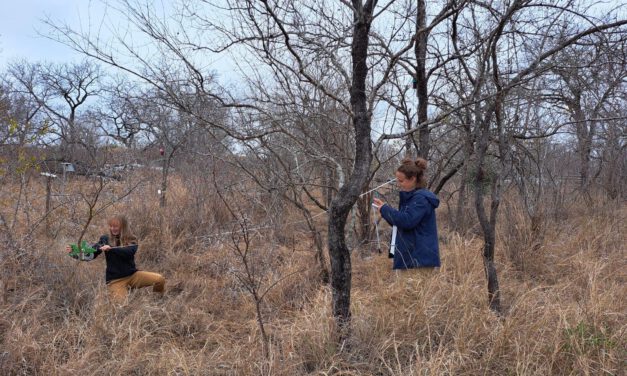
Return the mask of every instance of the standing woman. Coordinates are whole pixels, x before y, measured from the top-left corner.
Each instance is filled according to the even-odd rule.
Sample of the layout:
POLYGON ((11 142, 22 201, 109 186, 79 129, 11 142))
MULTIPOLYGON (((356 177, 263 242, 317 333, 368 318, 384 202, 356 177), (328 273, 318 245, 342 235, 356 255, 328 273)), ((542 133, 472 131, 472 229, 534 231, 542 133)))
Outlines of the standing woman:
POLYGON ((426 189, 426 177, 427 161, 421 158, 416 160, 404 159, 395 173, 400 196, 399 209, 395 209, 376 197, 373 204, 379 210, 381 215, 389 224, 398 228, 395 247, 393 269, 408 269, 419 268, 425 271, 433 271, 435 267, 440 267, 440 261, 435 209, 439 206, 439 199, 430 191, 426 189))
MULTIPOLYGON (((109 229, 108 235, 101 236, 99 241, 93 248, 97 249, 93 254, 92 260, 104 252, 106 260, 106 282, 110 299, 117 303, 123 302, 128 293, 128 289, 133 289, 152 286, 154 292, 163 293, 165 289, 165 279, 161 274, 150 272, 137 270, 134 257, 138 248, 137 239, 130 230, 127 219, 120 214, 109 219, 108 223, 109 229)), ((72 249, 67 246, 68 253, 72 249)))

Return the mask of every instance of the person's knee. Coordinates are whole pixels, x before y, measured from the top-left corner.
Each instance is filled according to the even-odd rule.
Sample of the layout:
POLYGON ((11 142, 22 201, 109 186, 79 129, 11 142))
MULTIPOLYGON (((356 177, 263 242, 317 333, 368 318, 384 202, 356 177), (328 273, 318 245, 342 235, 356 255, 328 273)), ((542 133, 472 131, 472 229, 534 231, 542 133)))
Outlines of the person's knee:
POLYGON ((153 290, 156 292, 164 292, 165 288, 165 278, 161 275, 159 275, 153 287, 153 290))
POLYGON ((115 289, 109 289, 108 293, 110 301, 117 304, 121 304, 125 301, 127 296, 127 292, 126 289, 123 289, 117 288, 115 289))

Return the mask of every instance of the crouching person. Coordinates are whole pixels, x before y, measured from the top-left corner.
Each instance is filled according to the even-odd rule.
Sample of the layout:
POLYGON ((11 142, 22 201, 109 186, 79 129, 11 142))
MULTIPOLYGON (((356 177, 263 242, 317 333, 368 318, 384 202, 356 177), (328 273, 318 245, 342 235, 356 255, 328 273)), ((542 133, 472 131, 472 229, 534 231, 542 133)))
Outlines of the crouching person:
MULTIPOLYGON (((136 268, 135 259, 135 254, 138 248, 137 240, 130 230, 128 222, 124 216, 119 215, 113 217, 108 221, 109 231, 108 235, 101 236, 99 242, 93 246, 95 250, 93 257, 85 258, 85 260, 93 259, 104 253, 106 261, 106 282, 108 290, 108 295, 112 302, 119 303, 124 302, 128 294, 128 290, 152 286, 154 292, 163 294, 165 290, 165 279, 161 274, 145 271, 141 271, 136 268)), ((67 246, 67 251, 70 252, 71 248, 67 246)))

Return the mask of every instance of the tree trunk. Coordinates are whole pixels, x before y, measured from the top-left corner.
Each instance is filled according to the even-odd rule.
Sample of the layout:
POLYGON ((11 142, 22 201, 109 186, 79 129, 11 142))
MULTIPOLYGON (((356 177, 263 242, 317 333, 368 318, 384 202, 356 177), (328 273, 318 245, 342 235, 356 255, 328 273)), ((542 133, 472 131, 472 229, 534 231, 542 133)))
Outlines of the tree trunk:
POLYGON ((358 239, 358 244, 362 245, 367 243, 370 239, 371 229, 371 215, 370 210, 371 206, 367 196, 357 200, 358 239))
POLYGON ((426 7, 425 0, 418 0, 417 5, 416 33, 417 35, 415 47, 415 52, 417 64, 416 75, 416 94, 418 101, 418 106, 417 119, 419 127, 419 145, 418 156, 427 159, 430 149, 430 131, 427 123, 428 117, 427 113, 428 105, 428 93, 426 69, 426 63, 427 41, 429 33, 426 28, 426 7))
POLYGON ((578 95, 571 105, 574 115, 574 119, 576 123, 577 149, 577 153, 579 157, 580 188, 583 192, 587 192, 590 180, 590 158, 592 147, 592 141, 593 133, 588 129, 588 125, 583 111, 581 107, 579 95, 578 95))
POLYGON ((343 204, 338 200, 339 196, 333 202, 331 209, 328 227, 329 227, 329 254, 331 266, 331 284, 333 296, 333 314, 341 330, 348 326, 350 322, 350 300, 351 278, 351 263, 350 254, 345 242, 344 230, 349 209, 345 209, 348 203, 348 198, 344 200, 343 204))
POLYGON ((458 197, 456 210, 455 215, 454 228, 458 233, 463 234, 466 232, 466 222, 465 218, 466 216, 465 212, 466 204, 466 181, 468 173, 467 174, 468 168, 463 165, 460 180, 460 186, 458 190, 458 197))
POLYGON ((485 270, 488 287, 488 300, 490 308, 499 315, 501 313, 500 298, 500 293, 497 272, 494 262, 496 215, 498 211, 499 201, 499 187, 498 182, 499 178, 494 171, 486 172, 486 156, 489 145, 491 114, 484 118, 476 114, 475 118, 480 119, 478 140, 477 141, 477 159, 475 179, 475 207, 477 215, 482 231, 484 240, 483 253, 484 270, 485 270), (484 189, 488 183, 492 189, 492 200, 490 217, 489 220, 484 204, 484 189))
POLYGON ((366 91, 366 80, 368 69, 366 60, 368 55, 369 33, 375 1, 367 0, 365 5, 361 0, 353 0, 354 14, 353 40, 351 48, 353 73, 350 94, 350 98, 352 113, 352 121, 355 133, 355 156, 353 170, 347 182, 340 188, 329 209, 328 233, 329 254, 331 266, 331 282, 333 297, 333 314, 340 329, 340 341, 345 340, 350 333, 351 258, 345 239, 345 230, 348 214, 356 201, 369 176, 369 172, 372 159, 371 130, 371 114, 367 106, 366 91))
POLYGON ((166 200, 166 195, 167 191, 168 183, 169 168, 171 155, 163 158, 162 173, 160 193, 160 199, 159 204, 161 209, 165 208, 167 203, 166 200))
POLYGON ((51 196, 52 176, 47 176, 46 179, 46 189, 45 212, 46 217, 45 221, 45 225, 46 235, 49 236, 51 235, 50 228, 50 220, 51 200, 51 196))
MULTIPOLYGON (((484 196, 483 191, 485 183, 485 150, 487 150, 487 144, 484 151, 479 150, 479 160, 477 164, 477 170, 475 182, 475 207, 482 231, 484 240, 483 253, 483 259, 485 272, 488 286, 488 300, 490 308, 495 312, 501 313, 500 300, 500 293, 497 272, 494 262, 495 238, 496 217, 492 216, 489 220, 484 205, 484 196)), ((498 200, 495 204, 493 196, 491 211, 495 214, 498 207, 498 200)), ((493 193, 498 189, 496 181, 492 181, 493 193)), ((487 131, 486 135, 481 137, 487 138, 487 131)))
POLYGON ((303 206, 301 209, 305 217, 307 225, 312 235, 314 243, 316 250, 315 259, 319 266, 319 272, 320 280, 325 284, 329 282, 329 272, 324 255, 324 251, 323 242, 322 236, 316 227, 313 218, 308 210, 303 206))
POLYGON ((333 176, 333 170, 327 166, 323 166, 324 170, 323 171, 323 188, 324 203, 327 208, 330 207, 333 197, 333 187, 336 186, 334 177, 333 176))

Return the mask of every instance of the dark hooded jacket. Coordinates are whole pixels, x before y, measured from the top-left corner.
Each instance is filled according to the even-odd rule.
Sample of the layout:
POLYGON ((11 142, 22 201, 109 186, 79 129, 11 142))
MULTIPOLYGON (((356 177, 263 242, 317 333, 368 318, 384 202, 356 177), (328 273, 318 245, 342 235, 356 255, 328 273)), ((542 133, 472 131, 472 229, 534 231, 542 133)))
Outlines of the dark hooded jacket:
POLYGON ((391 225, 398 227, 394 257, 393 269, 404 269, 424 267, 440 267, 440 262, 435 209, 439 206, 439 200, 433 193, 426 189, 418 189, 408 192, 400 191, 399 211, 386 204, 381 207, 381 216, 391 225))

